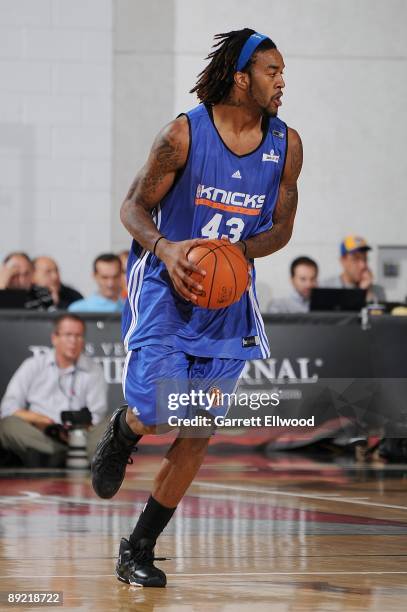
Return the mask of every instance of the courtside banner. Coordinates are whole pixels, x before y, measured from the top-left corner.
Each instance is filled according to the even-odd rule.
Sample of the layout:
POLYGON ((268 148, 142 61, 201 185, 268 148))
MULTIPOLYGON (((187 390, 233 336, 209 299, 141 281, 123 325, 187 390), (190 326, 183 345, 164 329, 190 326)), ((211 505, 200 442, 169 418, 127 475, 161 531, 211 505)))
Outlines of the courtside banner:
MULTIPOLYGON (((246 362, 234 399, 227 398, 228 408, 224 413, 230 421, 216 423, 217 433, 232 429, 241 433, 239 443, 244 441, 241 436, 260 437, 264 440, 290 431, 290 439, 313 439, 325 436, 341 429, 385 432, 388 437, 407 437, 407 424, 404 405, 407 394, 407 362, 403 349, 407 344, 407 319, 382 315, 362 324, 358 314, 345 314, 320 313, 304 315, 272 315, 264 317, 266 330, 271 345, 271 358, 246 362)), ((50 350, 50 338, 54 315, 46 313, 26 313, 22 311, 3 311, 0 315, 0 393, 3 394, 10 378, 22 361, 38 352, 50 350)), ((120 336, 120 317, 116 315, 86 315, 86 354, 100 363, 109 387, 109 405, 112 410, 123 401, 122 382, 125 353, 120 336)), ((165 381, 160 393, 165 400, 160 404, 174 419, 170 426, 182 426, 175 418, 178 411, 185 416, 182 404, 186 398, 164 397, 176 393, 188 393, 187 381, 177 381, 176 389, 172 390, 171 381, 165 381)), ((208 396, 203 399, 208 404, 201 406, 204 415, 208 405, 216 406, 219 400, 208 396)), ((209 380, 207 392, 212 391, 209 380)))

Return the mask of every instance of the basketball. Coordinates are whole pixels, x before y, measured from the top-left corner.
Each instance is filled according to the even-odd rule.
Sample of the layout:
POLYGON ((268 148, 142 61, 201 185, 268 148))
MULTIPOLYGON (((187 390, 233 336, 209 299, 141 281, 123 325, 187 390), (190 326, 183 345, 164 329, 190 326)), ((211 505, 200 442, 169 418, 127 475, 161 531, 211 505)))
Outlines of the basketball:
POLYGON ((198 297, 196 304, 201 307, 209 309, 218 309, 227 307, 239 300, 248 286, 249 280, 249 270, 248 263, 240 249, 228 241, 222 240, 208 240, 207 244, 194 247, 188 252, 188 260, 207 272, 204 278, 194 272, 190 275, 203 286, 203 291, 198 297))

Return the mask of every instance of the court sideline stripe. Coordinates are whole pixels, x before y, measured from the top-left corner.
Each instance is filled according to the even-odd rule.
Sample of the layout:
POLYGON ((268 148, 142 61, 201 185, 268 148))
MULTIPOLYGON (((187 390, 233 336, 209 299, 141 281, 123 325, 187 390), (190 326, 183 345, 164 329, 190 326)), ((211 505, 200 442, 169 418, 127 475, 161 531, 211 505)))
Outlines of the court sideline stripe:
MULTIPOLYGON (((223 576, 227 577, 256 576, 301 575, 388 575, 392 574, 401 575, 407 574, 407 571, 393 570, 395 571, 387 570, 345 571, 326 571, 322 570, 313 572, 234 572, 224 573, 220 572, 212 573, 167 573, 167 576, 171 576, 176 578, 205 576, 212 577, 223 576)), ((13 574, 13 579, 17 579, 21 578, 28 579, 35 579, 42 578, 46 579, 57 578, 71 578, 80 579, 103 578, 113 578, 116 574, 66 575, 25 575, 20 576, 13 574)), ((5 579, 10 580, 10 575, 2 575, 0 580, 5 579)))
POLYGON ((371 502, 360 500, 343 498, 338 496, 336 497, 326 497, 319 495, 271 490, 246 487, 241 487, 201 481, 195 481, 191 483, 201 487, 205 486, 209 488, 214 488, 233 491, 238 491, 246 493, 258 493, 272 495, 277 495, 291 497, 298 497, 317 500, 341 502, 360 505, 402 510, 407 510, 407 506, 402 506, 389 504, 385 504, 377 502, 371 502))

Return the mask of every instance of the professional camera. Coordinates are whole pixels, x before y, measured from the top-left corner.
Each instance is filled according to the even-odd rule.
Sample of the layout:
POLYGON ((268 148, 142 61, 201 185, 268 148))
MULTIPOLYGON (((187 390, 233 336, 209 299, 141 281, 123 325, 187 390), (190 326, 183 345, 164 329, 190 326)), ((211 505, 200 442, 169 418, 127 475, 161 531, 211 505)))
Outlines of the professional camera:
POLYGON ((69 469, 88 469, 89 465, 87 454, 87 429, 92 423, 92 415, 87 407, 83 407, 78 411, 61 411, 61 419, 68 434, 68 451, 66 461, 66 467, 69 469))
POLYGON ((68 445, 68 433, 73 429, 87 429, 92 423, 92 415, 87 407, 84 407, 77 411, 61 411, 61 419, 63 424, 55 423, 47 426, 44 431, 46 435, 63 444, 68 445))
POLYGON ((89 427, 92 423, 92 414, 86 406, 77 411, 61 411, 61 419, 63 424, 65 428, 69 429, 80 428, 85 428, 89 427))

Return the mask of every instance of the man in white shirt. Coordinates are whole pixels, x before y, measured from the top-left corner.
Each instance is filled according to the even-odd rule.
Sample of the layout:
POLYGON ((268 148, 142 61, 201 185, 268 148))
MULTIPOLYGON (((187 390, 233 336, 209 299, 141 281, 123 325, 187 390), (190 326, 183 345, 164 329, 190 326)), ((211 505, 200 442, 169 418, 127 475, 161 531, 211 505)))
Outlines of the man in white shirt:
POLYGON ((105 417, 107 410, 107 389, 101 366, 83 354, 85 333, 85 322, 76 315, 65 314, 56 319, 51 339, 54 349, 34 356, 25 360, 13 375, 1 403, 0 416, 0 443, 3 448, 17 455, 25 465, 59 465, 64 463, 67 447, 59 441, 48 436, 45 432, 49 425, 61 423, 61 411, 77 411, 87 406, 92 416, 92 425, 88 431, 87 451, 89 459, 93 456, 94 449, 106 425, 105 417))

